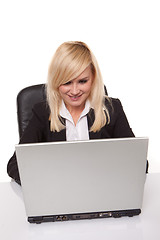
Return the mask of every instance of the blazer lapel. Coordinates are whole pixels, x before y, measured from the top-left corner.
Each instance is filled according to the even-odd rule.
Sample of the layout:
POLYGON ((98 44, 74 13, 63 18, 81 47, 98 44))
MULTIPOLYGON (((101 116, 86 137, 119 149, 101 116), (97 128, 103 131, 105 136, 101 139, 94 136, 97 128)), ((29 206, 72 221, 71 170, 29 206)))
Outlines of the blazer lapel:
POLYGON ((94 122, 95 118, 94 109, 93 111, 92 107, 87 115, 88 126, 89 132, 89 139, 100 139, 101 137, 101 132, 100 131, 96 132, 90 131, 90 129, 94 122))
POLYGON ((66 129, 61 130, 60 132, 56 132, 52 133, 52 140, 50 141, 66 141, 66 129))
MULTIPOLYGON (((56 132, 53 133, 52 131, 51 141, 66 141, 66 128, 65 128, 59 132, 54 131, 56 132)), ((61 117, 60 120, 64 126, 65 124, 66 126, 65 119, 61 117)))

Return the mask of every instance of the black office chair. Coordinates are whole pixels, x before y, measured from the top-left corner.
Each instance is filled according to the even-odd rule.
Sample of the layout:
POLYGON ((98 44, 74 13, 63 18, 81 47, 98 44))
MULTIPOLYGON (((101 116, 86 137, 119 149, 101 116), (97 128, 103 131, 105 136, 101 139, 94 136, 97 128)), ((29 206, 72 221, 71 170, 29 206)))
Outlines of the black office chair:
MULTIPOLYGON (((46 100, 46 89, 45 84, 38 84, 40 85, 36 85, 30 86, 25 88, 20 91, 17 97, 17 116, 18 120, 19 136, 21 137, 32 115, 32 109, 35 104, 46 100)), ((107 90, 104 86, 106 95, 107 95, 107 90)))
POLYGON ((21 90, 17 96, 17 113, 18 123, 19 133, 19 137, 21 137, 32 115, 32 109, 35 104, 46 100, 46 97, 45 84, 38 84, 40 85, 35 85, 27 87, 21 90))

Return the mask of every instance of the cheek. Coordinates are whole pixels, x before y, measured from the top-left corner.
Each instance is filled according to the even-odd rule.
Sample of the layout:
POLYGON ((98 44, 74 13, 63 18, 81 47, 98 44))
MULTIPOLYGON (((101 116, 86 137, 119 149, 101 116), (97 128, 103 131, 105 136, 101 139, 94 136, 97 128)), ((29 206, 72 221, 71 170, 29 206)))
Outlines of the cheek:
POLYGON ((89 84, 85 87, 85 91, 88 92, 92 91, 91 90, 92 83, 91 85, 91 83, 89 84))
POLYGON ((59 90, 60 95, 65 94, 67 91, 66 86, 61 86, 60 85, 59 90))

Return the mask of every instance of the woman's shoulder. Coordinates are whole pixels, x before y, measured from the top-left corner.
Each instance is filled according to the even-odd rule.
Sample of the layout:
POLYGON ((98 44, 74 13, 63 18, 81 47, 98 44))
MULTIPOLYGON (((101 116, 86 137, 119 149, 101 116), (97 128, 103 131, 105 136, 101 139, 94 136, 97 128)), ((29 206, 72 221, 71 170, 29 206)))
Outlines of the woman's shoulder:
POLYGON ((116 112, 122 109, 123 108, 121 102, 118 98, 107 97, 105 101, 105 106, 106 106, 108 110, 112 111, 116 111, 116 112))

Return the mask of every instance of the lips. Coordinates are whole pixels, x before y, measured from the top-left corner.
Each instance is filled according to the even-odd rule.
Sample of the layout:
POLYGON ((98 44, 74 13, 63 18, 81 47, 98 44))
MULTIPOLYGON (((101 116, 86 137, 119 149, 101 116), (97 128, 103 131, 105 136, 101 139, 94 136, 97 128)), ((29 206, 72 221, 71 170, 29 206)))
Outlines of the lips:
POLYGON ((83 95, 82 94, 77 96, 72 96, 68 95, 68 96, 72 101, 76 101, 80 99, 79 98, 83 95))

